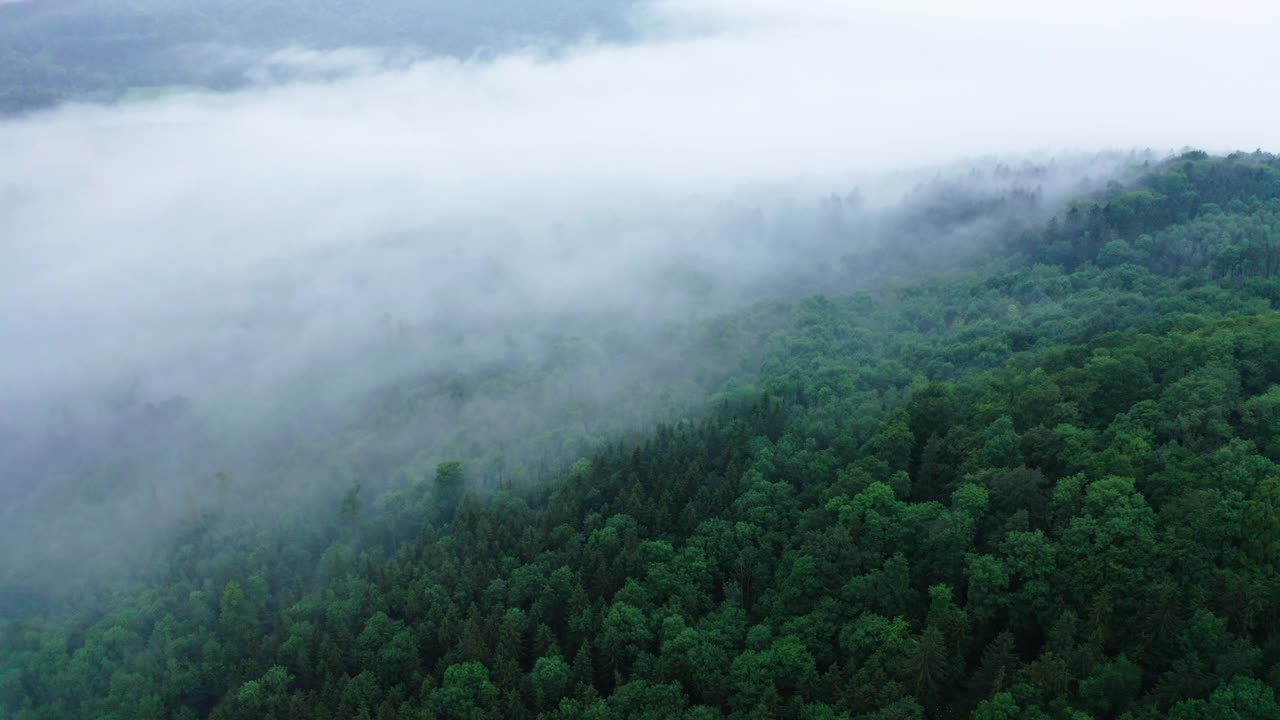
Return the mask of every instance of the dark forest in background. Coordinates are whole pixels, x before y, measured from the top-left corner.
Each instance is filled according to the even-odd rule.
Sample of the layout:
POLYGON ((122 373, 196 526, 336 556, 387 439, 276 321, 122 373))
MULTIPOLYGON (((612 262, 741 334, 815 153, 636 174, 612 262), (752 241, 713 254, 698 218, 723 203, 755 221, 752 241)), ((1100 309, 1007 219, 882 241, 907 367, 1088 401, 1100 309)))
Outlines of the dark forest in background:
POLYGON ((488 0, 472 3, 437 0, 182 0, 22 0, 0 3, 0 114, 50 107, 65 100, 113 100, 133 91, 138 98, 177 87, 228 90, 248 83, 247 72, 270 52, 292 44, 320 50, 348 47, 410 48, 420 54, 466 57, 529 45, 551 46, 588 37, 618 39, 629 37, 628 13, 635 4, 633 0, 488 0))

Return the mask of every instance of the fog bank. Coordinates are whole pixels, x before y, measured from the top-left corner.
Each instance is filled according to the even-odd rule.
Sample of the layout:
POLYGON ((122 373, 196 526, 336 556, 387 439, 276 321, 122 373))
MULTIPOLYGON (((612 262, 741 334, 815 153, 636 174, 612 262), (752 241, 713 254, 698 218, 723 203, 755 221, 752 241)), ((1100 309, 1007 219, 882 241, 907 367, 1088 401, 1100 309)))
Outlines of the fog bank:
POLYGON ((71 568, 88 553, 143 540, 183 512, 183 494, 226 467, 271 486, 279 499, 345 487, 361 473, 349 469, 293 487, 249 460, 262 452, 327 437, 370 408, 369 392, 398 383, 429 384, 491 368, 555 367, 552 379, 426 402, 415 427, 388 431, 399 454, 434 447, 424 465, 463 443, 504 447, 519 442, 540 413, 580 412, 584 437, 651 420, 658 409, 617 410, 629 387, 687 383, 678 329, 760 298, 852 289, 881 280, 848 258, 912 232, 911 213, 960 188, 959 204, 995 199, 990 213, 932 226, 935 264, 965 261, 989 246, 1010 220, 1029 223, 1132 166, 1131 147, 1230 149, 1277 144, 1280 95, 1256 86, 1259 69, 1280 66, 1270 5, 1124 2, 1075 4, 1058 12, 987 0, 958 11, 946 3, 673 0, 652 5, 636 19, 638 41, 515 51, 481 59, 411 58, 372 47, 327 51, 283 47, 257 65, 250 89, 224 94, 178 94, 144 102, 68 105, 0 123, 0 332, 1 456, 5 555, 47 553, 50 568, 71 568), (566 361, 566 342, 581 340, 588 349, 566 361), (490 434, 458 437, 457 428, 487 427, 490 434))

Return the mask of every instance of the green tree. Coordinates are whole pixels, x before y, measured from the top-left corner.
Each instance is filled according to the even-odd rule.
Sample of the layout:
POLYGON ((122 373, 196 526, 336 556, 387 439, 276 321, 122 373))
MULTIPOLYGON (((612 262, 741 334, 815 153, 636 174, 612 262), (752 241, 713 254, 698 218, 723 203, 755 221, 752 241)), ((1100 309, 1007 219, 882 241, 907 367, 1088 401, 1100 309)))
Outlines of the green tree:
POLYGON ((498 688, 491 682, 489 671, 483 664, 476 662, 467 662, 450 666, 445 672, 443 684, 431 694, 430 704, 433 712, 443 720, 472 720, 486 713, 495 712, 499 694, 498 688))
POLYGON ((539 657, 529 677, 536 702, 540 708, 547 710, 557 707, 560 700, 569 692, 572 675, 572 669, 560 656, 539 657))

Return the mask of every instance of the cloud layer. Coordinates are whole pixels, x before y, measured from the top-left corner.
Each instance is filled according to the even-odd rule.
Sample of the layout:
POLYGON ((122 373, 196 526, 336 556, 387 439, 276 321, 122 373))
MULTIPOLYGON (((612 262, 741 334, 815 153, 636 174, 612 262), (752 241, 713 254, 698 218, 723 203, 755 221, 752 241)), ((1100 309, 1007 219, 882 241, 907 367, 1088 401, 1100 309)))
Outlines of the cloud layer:
POLYGON ((0 124, 1 331, 14 351, 0 359, 0 389, 39 403, 47 387, 95 386, 105 372, 182 355, 188 381, 233 331, 203 320, 252 311, 270 301, 280 314, 390 312, 410 301, 402 284, 369 281, 369 307, 348 308, 336 276, 368 261, 367 275, 403 268, 404 260, 350 251, 372 240, 435 228, 411 246, 434 283, 448 286, 448 256, 496 248, 546 295, 570 303, 627 275, 636 252, 682 241, 671 220, 702 200, 777 188, 841 192, 879 171, 993 153, 1057 152, 1114 147, 1245 149, 1280 145, 1280 99, 1269 70, 1280 65, 1280 46, 1272 41, 1280 11, 1273 3, 1118 0, 1049 8, 1002 0, 955 4, 937 0, 869 1, 660 0, 639 18, 641 41, 519 52, 482 60, 390 58, 376 50, 283 50, 262 61, 259 87, 231 94, 179 95, 143 103, 69 106, 0 124), (613 216, 593 243, 555 252, 558 226, 613 216), (309 280, 283 307, 271 289, 282 276, 309 280), (615 215, 664 220, 622 232, 615 215), (283 76, 313 81, 267 82, 283 76))

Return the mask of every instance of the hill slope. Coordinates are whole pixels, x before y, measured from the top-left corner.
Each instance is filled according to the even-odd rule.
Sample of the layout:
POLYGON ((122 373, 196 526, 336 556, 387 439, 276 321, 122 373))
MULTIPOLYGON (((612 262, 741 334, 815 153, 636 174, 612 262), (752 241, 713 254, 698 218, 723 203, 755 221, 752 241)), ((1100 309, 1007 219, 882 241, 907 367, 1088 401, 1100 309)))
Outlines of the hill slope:
POLYGON ((722 395, 708 419, 660 427, 641 443, 612 445, 560 477, 478 498, 465 493, 466 466, 444 462, 431 481, 410 478, 366 507, 357 485, 336 511, 338 526, 306 541, 266 529, 231 540, 207 534, 198 521, 146 582, 120 589, 109 610, 29 614, 0 624, 0 712, 15 718, 748 718, 1275 718, 1280 710, 1280 435, 1280 160, 1263 154, 1212 158, 1194 152, 1162 166, 1138 184, 1077 205, 1045 228, 1009 239, 1006 255, 984 266, 876 292, 760 304, 714 325, 729 346, 749 349, 758 372, 754 389, 722 395))

